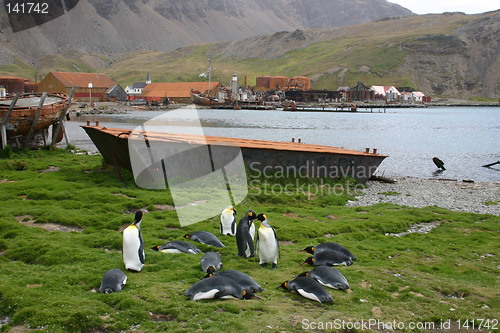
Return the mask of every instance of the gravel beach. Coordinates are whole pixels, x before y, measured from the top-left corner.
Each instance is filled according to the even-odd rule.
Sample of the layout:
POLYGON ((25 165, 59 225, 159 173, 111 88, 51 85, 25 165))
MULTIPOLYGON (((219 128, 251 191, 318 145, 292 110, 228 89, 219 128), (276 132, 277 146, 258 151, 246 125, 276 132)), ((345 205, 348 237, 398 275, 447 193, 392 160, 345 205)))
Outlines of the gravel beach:
POLYGON ((388 183, 377 181, 368 181, 362 195, 356 196, 357 200, 347 202, 348 207, 365 206, 380 203, 391 203, 408 206, 415 207, 438 206, 452 210, 475 213, 500 215, 500 183, 470 183, 452 180, 440 180, 412 178, 390 178, 397 181, 394 183, 388 183))

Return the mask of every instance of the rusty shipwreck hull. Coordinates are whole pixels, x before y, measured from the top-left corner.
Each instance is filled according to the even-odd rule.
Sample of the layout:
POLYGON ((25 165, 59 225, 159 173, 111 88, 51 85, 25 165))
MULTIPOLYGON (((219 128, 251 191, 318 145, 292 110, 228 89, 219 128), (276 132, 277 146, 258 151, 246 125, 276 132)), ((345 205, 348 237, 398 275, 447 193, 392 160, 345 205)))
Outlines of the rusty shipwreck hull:
MULTIPOLYGON (((129 149, 129 141, 140 144, 144 140, 144 150, 151 146, 165 145, 174 150, 181 152, 183 161, 188 160, 191 166, 200 166, 209 155, 201 153, 199 147, 204 145, 211 147, 212 154, 218 154, 217 163, 223 165, 229 163, 241 152, 246 167, 252 171, 264 176, 276 174, 294 177, 305 177, 338 178, 347 176, 352 177, 363 183, 371 177, 377 168, 387 156, 374 153, 356 151, 333 147, 292 142, 282 142, 193 135, 152 132, 142 133, 129 130, 94 126, 82 126, 89 136, 107 163, 132 170, 129 149), (186 150, 186 145, 190 145, 194 149, 186 150)), ((200 169, 195 167, 180 167, 176 169, 185 170, 185 177, 194 177, 189 173, 191 169, 200 169)), ((171 158, 167 163, 178 163, 179 158, 171 158)), ((162 165, 158 164, 158 170, 162 165)))
MULTIPOLYGON (((68 99, 67 95, 63 93, 47 94, 41 109, 38 108, 42 93, 33 93, 31 94, 24 94, 19 97, 7 120, 6 129, 7 137, 22 136, 27 135, 31 128, 34 121, 36 120, 36 124, 33 130, 37 132, 48 127, 56 122, 64 111, 66 107, 68 99), (39 113, 37 118, 38 111, 39 113)), ((4 98, 0 100, 0 121, 3 121, 7 115, 12 103, 13 98, 4 98)))

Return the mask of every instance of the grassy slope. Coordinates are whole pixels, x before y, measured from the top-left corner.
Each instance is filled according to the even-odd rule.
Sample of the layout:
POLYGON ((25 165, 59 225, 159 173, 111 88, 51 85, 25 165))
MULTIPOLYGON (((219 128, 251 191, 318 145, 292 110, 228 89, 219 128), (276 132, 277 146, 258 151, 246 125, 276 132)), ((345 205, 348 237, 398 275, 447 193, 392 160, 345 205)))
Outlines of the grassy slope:
MULTIPOLYGON (((199 80, 198 74, 206 70, 208 56, 213 57, 215 69, 213 79, 228 82, 233 73, 238 73, 240 77, 247 76, 248 84, 255 85, 255 77, 262 75, 283 75, 287 76, 302 75, 311 77, 318 74, 324 74, 312 86, 318 89, 335 89, 340 85, 354 86, 358 81, 364 81, 374 85, 391 83, 396 85, 415 86, 408 73, 401 73, 397 70, 404 62, 407 55, 401 47, 403 42, 429 34, 450 34, 458 27, 475 19, 475 16, 449 15, 424 15, 366 24, 331 30, 326 38, 321 34, 321 30, 311 31, 310 35, 321 35, 315 43, 301 48, 291 49, 280 55, 270 57, 265 51, 267 45, 261 45, 263 57, 233 57, 229 54, 218 55, 219 44, 207 44, 180 49, 167 54, 145 51, 132 55, 125 60, 117 62, 106 70, 112 77, 122 83, 143 80, 147 71, 151 72, 156 82, 164 81, 199 80), (326 71, 339 66, 349 69, 341 79, 337 76, 338 70, 331 74, 326 71), (370 67, 370 73, 359 72, 361 65, 370 67)), ((283 44, 283 49, 287 47, 286 43, 277 40, 283 44)))
MULTIPOLYGON (((335 29, 315 30, 307 31, 306 35, 313 39, 313 44, 309 43, 295 49, 289 48, 287 43, 278 38, 274 43, 279 43, 286 52, 274 55, 266 53, 267 45, 254 45, 263 56, 250 58, 243 56, 236 57, 229 54, 219 54, 219 49, 224 47, 224 43, 203 44, 182 48, 169 53, 154 51, 138 51, 124 56, 103 70, 107 74, 124 87, 138 81, 144 81, 147 72, 151 73, 154 82, 200 81, 199 74, 207 70, 207 58, 212 56, 215 68, 213 79, 227 83, 235 72, 239 74, 242 81, 245 75, 249 85, 255 85, 255 77, 262 75, 283 75, 287 76, 302 75, 311 77, 320 76, 313 84, 314 89, 337 89, 338 85, 354 86, 359 80, 371 85, 392 84, 399 86, 411 86, 418 89, 409 72, 400 69, 408 55, 401 46, 402 43, 411 43, 412 39, 430 34, 447 34, 454 33, 455 29, 478 18, 473 15, 420 15, 335 29), (360 71, 361 66, 369 66, 369 73, 360 71), (339 67, 348 69, 344 75, 339 75, 339 67)), ((58 55, 39 59, 39 76, 54 70, 63 71, 76 71, 75 65, 83 71, 95 71, 91 64, 85 62, 85 57, 66 57, 58 55)), ((0 74, 15 75, 34 78, 34 70, 21 60, 14 64, 0 67, 0 74)), ((240 41, 242 47, 252 38, 246 41, 240 41)))
MULTIPOLYGON (((0 213, 0 263, 2 270, 0 285, 0 317, 10 317, 12 321, 0 330, 8 330, 11 326, 24 325, 54 332, 83 331, 104 327, 111 331, 125 330, 182 332, 202 329, 209 332, 266 331, 301 331, 302 321, 365 320, 376 317, 384 321, 410 322, 484 318, 495 319, 498 299, 498 216, 458 213, 435 207, 418 209, 385 204, 358 208, 343 207, 346 196, 317 195, 310 200, 300 191, 293 195, 267 195, 256 192, 265 188, 254 187, 250 196, 238 208, 239 216, 248 208, 267 213, 282 242, 279 269, 262 268, 253 260, 238 258, 234 237, 220 236, 227 247, 220 251, 226 269, 237 269, 246 272, 264 287, 260 300, 189 301, 181 294, 203 275, 199 266, 201 255, 163 254, 150 250, 146 254, 146 265, 141 273, 127 273, 130 281, 121 293, 102 295, 95 292, 104 273, 114 267, 122 268, 120 227, 132 221, 133 217, 126 211, 142 208, 148 209, 142 227, 146 248, 176 239, 193 230, 207 230, 217 234, 218 226, 217 217, 180 229, 174 211, 155 209, 154 205, 173 204, 168 192, 142 190, 134 185, 128 173, 101 167, 100 157, 78 156, 65 151, 19 153, 10 159, 0 159, 0 198, 2 202, 0 213), (358 258, 354 265, 340 268, 349 281, 352 289, 346 292, 329 290, 336 303, 323 305, 275 288, 307 268, 299 265, 307 255, 297 251, 307 246, 332 240, 347 246, 358 258), (51 232, 23 225, 15 217, 31 215, 36 222, 49 222, 82 227, 84 232, 51 232), (442 225, 427 235, 411 234, 400 238, 383 235, 388 232, 401 232, 413 224, 440 220, 442 225), (51 166, 60 167, 59 171, 41 173, 51 166)), ((208 248, 196 243, 202 249, 208 252, 208 248)))

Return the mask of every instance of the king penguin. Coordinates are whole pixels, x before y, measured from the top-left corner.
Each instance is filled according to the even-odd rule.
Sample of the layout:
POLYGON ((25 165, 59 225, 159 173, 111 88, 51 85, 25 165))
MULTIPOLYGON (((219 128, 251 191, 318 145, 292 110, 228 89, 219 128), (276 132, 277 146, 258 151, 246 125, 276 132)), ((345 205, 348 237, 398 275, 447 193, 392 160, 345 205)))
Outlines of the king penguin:
POLYGON ((188 290, 184 292, 184 295, 190 297, 191 300, 195 301, 207 299, 230 298, 246 299, 255 297, 253 294, 249 293, 234 281, 228 278, 221 276, 214 276, 199 281, 192 285, 188 290))
POLYGON ((220 221, 220 233, 224 235, 233 236, 235 235, 236 231, 236 216, 237 212, 235 208, 232 206, 228 206, 221 212, 220 221))
POLYGON ((307 252, 311 254, 315 254, 326 250, 332 250, 341 252, 347 255, 353 261, 357 259, 349 250, 340 244, 332 242, 325 242, 319 244, 315 246, 311 246, 304 248, 306 249, 301 250, 301 252, 307 252))
POLYGON ((286 281, 278 287, 286 290, 293 291, 297 293, 306 298, 322 303, 334 302, 331 296, 328 292, 319 282, 312 278, 307 276, 299 276, 294 279, 289 281, 286 281))
POLYGON ((238 256, 243 256, 241 257, 247 258, 255 255, 255 249, 254 245, 253 238, 250 233, 253 222, 257 216, 255 212, 251 210, 248 210, 238 223, 236 234, 236 241, 238 248, 238 256))
POLYGON ((256 219, 262 222, 261 223, 257 235, 257 244, 259 255, 260 265, 264 265, 268 263, 272 263, 272 268, 276 270, 279 256, 280 253, 279 244, 275 229, 269 225, 269 222, 265 214, 259 214, 256 219))
POLYGON ((117 268, 107 271, 104 275, 101 284, 100 289, 100 293, 105 293, 105 294, 109 293, 118 292, 122 290, 125 285, 127 281, 127 277, 123 271, 117 268))
POLYGON ((230 279, 234 281, 250 294, 252 294, 263 291, 263 288, 249 276, 241 271, 233 270, 224 270, 226 271, 221 271, 210 274, 206 274, 208 275, 204 278, 208 278, 214 276, 222 276, 230 279))
POLYGON ((215 272, 220 270, 223 265, 221 258, 219 254, 215 252, 208 252, 201 258, 200 263, 202 270, 208 274, 212 274, 215 272))
POLYGON ((343 253, 339 251, 325 250, 307 258, 302 264, 308 264, 316 266, 335 266, 342 265, 349 266, 353 264, 352 260, 348 256, 343 253))
POLYGON ((142 221, 143 216, 143 212, 140 210, 138 210, 135 215, 134 222, 126 228, 123 232, 123 258, 126 270, 140 272, 145 262, 144 243, 141 233, 140 229, 140 225, 142 221))
POLYGON ((187 239, 190 239, 201 243, 207 245, 220 248, 224 248, 225 246, 215 235, 209 232, 205 231, 196 231, 183 236, 187 239))
POLYGON ((317 281, 324 286, 334 289, 345 290, 350 288, 349 284, 347 280, 341 272, 337 269, 332 267, 324 266, 317 266, 308 272, 304 272, 298 276, 309 276, 313 278, 317 281))

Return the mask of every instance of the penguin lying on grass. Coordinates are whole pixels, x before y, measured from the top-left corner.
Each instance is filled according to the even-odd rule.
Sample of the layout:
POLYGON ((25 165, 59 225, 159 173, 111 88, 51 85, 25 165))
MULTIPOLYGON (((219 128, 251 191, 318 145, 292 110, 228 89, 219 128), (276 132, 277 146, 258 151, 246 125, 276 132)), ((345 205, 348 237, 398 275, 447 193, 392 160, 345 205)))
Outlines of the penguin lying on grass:
POLYGON ((326 250, 332 250, 341 252, 348 256, 353 261, 357 259, 349 250, 340 244, 332 242, 325 242, 319 244, 315 246, 311 246, 304 248, 306 249, 301 250, 301 252, 307 252, 311 254, 319 253, 326 250))
POLYGON ((209 274, 204 278, 208 278, 214 276, 222 276, 230 279, 234 281, 250 294, 252 294, 263 291, 263 288, 248 275, 240 271, 234 270, 226 270, 210 274, 209 274))
POLYGON ((249 293, 233 280, 223 276, 213 276, 199 281, 192 285, 183 295, 190 297, 191 300, 195 301, 207 299, 234 298, 242 299, 257 298, 253 293, 249 293))
POLYGON ((224 248, 225 246, 216 236, 209 232, 205 231, 196 231, 191 233, 184 236, 186 239, 190 239, 197 242, 207 245, 219 248, 224 248))
POLYGON ((109 293, 118 292, 122 290, 125 285, 127 281, 127 277, 123 271, 117 268, 107 271, 103 276, 100 288, 100 292, 105 294, 109 293))
POLYGON ((145 264, 144 242, 141 234, 140 227, 144 213, 140 210, 135 213, 135 217, 133 223, 126 228, 123 232, 123 249, 122 249, 124 265, 127 270, 139 272, 145 264))
POLYGON ((301 274, 298 276, 308 276, 313 278, 321 284, 326 287, 333 288, 331 289, 345 290, 350 288, 349 284, 347 280, 341 272, 337 269, 332 267, 324 266, 318 266, 307 272, 301 274))
POLYGON ((230 205, 225 208, 221 213, 220 220, 220 233, 224 235, 233 236, 235 235, 236 231, 236 216, 237 212, 235 208, 234 207, 230 205))
POLYGON ((257 242, 256 242, 259 254, 260 265, 262 266, 271 262, 273 270, 277 268, 277 264, 280 252, 279 244, 275 229, 270 226, 266 215, 262 214, 259 214, 256 219, 262 222, 261 223, 257 233, 257 242))
POLYGON ((215 272, 220 270, 223 265, 222 262, 221 258, 218 253, 214 252, 208 252, 201 258, 200 263, 202 270, 208 274, 212 274, 215 272))
POLYGON ((252 210, 248 210, 244 216, 240 220, 237 227, 236 236, 236 241, 238 248, 238 256, 246 258, 250 257, 255 255, 254 238, 252 235, 252 225, 254 231, 256 226, 253 226, 253 222, 257 217, 256 213, 252 210))
POLYGON ((194 254, 203 253, 202 251, 193 245, 187 242, 183 241, 170 241, 165 244, 160 246, 156 246, 151 249, 164 253, 183 253, 194 254))
POLYGON ((342 265, 349 266, 353 264, 352 260, 348 256, 341 252, 329 250, 325 250, 307 258, 302 264, 308 264, 316 266, 335 266, 342 265))
POLYGON ((283 288, 283 289, 298 293, 300 295, 311 300, 316 301, 322 303, 334 302, 331 296, 325 288, 318 282, 314 279, 310 277, 304 276, 299 276, 295 278, 295 279, 283 282, 278 288, 283 288))

